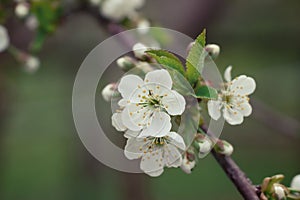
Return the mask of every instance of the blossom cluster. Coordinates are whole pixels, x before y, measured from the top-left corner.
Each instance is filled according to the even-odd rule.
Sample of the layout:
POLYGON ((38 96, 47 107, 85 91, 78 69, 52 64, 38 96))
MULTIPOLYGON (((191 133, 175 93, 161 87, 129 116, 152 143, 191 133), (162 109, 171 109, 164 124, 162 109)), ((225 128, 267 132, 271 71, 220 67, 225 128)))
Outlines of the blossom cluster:
MULTIPOLYGON (((192 144, 187 144, 183 135, 179 134, 174 127, 174 119, 180 119, 188 105, 186 99, 188 94, 181 94, 173 88, 173 81, 169 71, 170 68, 162 66, 161 70, 152 67, 151 63, 159 63, 159 56, 162 55, 172 60, 172 65, 175 61, 179 66, 180 60, 170 53, 163 50, 158 50, 148 49, 143 44, 137 43, 133 48, 135 58, 125 56, 117 60, 117 64, 125 71, 136 68, 142 71, 145 75, 144 79, 137 75, 128 73, 122 77, 118 83, 112 83, 106 86, 102 92, 102 96, 106 101, 110 101, 116 93, 122 97, 118 102, 118 108, 111 117, 112 123, 116 130, 123 132, 127 141, 124 150, 125 156, 129 159, 140 159, 140 169, 150 176, 158 176, 162 174, 165 167, 180 167, 185 172, 189 174, 196 164, 197 158, 203 158, 214 146, 215 151, 226 156, 232 155, 233 150, 233 146, 226 141, 211 137, 202 133, 194 133, 192 144)), ((231 125, 241 124, 247 116, 251 114, 252 110, 249 100, 249 95, 254 92, 256 85, 254 79, 245 75, 241 75, 233 79, 231 77, 231 65, 225 70, 224 77, 225 80, 223 89, 219 90, 212 88, 208 85, 201 85, 199 89, 199 83, 206 84, 200 78, 198 84, 191 84, 195 91, 200 91, 204 86, 204 89, 215 91, 216 97, 204 93, 195 94, 199 102, 207 103, 208 114, 212 119, 217 120, 222 117, 231 125)), ((214 44, 210 44, 205 46, 206 55, 216 59, 220 51, 220 47, 214 44)), ((200 119, 199 126, 200 131, 202 123, 200 119)), ((193 46, 189 51, 193 51, 193 46)))

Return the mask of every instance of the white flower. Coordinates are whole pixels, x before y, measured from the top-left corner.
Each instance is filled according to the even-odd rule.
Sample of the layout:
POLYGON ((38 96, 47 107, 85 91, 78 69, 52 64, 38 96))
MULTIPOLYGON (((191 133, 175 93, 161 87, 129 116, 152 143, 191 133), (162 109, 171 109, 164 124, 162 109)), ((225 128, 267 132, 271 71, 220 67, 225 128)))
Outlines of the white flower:
POLYGON ((4 26, 0 25, 0 52, 4 51, 9 45, 9 38, 6 28, 4 26))
POLYGON ((239 76, 233 80, 231 80, 231 76, 230 72, 231 70, 231 66, 225 70, 224 78, 227 82, 227 89, 221 92, 217 100, 208 100, 208 112, 212 119, 217 120, 221 117, 221 112, 223 112, 223 116, 228 123, 232 125, 236 125, 242 123, 245 117, 249 116, 252 112, 252 108, 250 104, 249 105, 249 100, 248 95, 252 94, 256 88, 256 84, 253 78, 242 75, 239 76))
POLYGON ((183 171, 188 174, 190 174, 192 170, 195 166, 196 165, 196 161, 193 159, 194 160, 189 160, 188 156, 188 152, 186 153, 185 154, 183 158, 181 166, 180 166, 183 171))
POLYGON ((220 46, 216 44, 209 44, 205 46, 205 50, 209 53, 209 55, 213 58, 219 57, 218 56, 220 52, 220 46))
POLYGON ((28 15, 30 7, 28 3, 26 2, 20 2, 16 5, 15 10, 15 12, 16 16, 22 18, 28 15))
POLYGON ((106 85, 102 91, 101 93, 104 100, 108 102, 111 100, 116 90, 116 85, 115 83, 111 83, 107 85, 106 85))
POLYGON ((129 137, 126 144, 124 154, 129 159, 137 159, 141 158, 140 168, 147 174, 154 177, 158 176, 162 174, 165 166, 168 167, 177 167, 181 166, 182 162, 182 156, 179 150, 180 149, 184 151, 186 147, 182 137, 178 134, 174 132, 169 132, 163 137, 148 137, 144 138, 134 137, 129 137))
POLYGON ((137 43, 133 46, 132 50, 133 48, 133 52, 135 56, 135 57, 139 58, 143 58, 145 55, 145 51, 149 50, 148 49, 148 47, 141 43, 137 43))
POLYGON ((163 137, 171 128, 170 115, 180 115, 184 112, 185 106, 185 101, 184 97, 172 89, 172 80, 170 74, 165 69, 152 71, 146 74, 144 81, 139 77, 135 75, 127 75, 122 78, 118 86, 118 90, 123 98, 119 101, 119 105, 124 109, 121 113, 121 119, 126 128, 133 131, 141 131, 140 137, 152 136, 157 137, 163 137))
POLYGON ((300 174, 298 175, 296 175, 292 180, 291 184, 291 188, 295 189, 300 191, 300 174))
POLYGON ((36 57, 32 56, 28 56, 25 61, 25 66, 24 66, 26 71, 32 73, 36 72, 38 69, 40 65, 40 60, 36 57))
POLYGON ((136 10, 140 8, 144 5, 145 1, 143 0, 105 0, 102 5, 101 8, 101 13, 106 17, 116 21, 119 21, 126 17, 130 17, 135 14, 136 10))

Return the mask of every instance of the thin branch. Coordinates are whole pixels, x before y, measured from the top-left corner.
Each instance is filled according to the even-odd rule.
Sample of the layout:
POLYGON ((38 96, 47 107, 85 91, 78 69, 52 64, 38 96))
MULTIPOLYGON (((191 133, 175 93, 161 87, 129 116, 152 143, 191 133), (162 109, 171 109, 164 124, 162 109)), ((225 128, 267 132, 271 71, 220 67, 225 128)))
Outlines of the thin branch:
MULTIPOLYGON (((244 173, 230 156, 225 156, 221 154, 217 153, 214 149, 211 152, 214 157, 219 164, 233 183, 237 189, 244 198, 246 200, 259 200, 256 187, 252 184, 249 178, 248 179, 245 173, 244 173)), ((209 135, 213 137, 214 137, 214 134, 208 131, 207 127, 203 126, 202 125, 202 129, 209 135)))

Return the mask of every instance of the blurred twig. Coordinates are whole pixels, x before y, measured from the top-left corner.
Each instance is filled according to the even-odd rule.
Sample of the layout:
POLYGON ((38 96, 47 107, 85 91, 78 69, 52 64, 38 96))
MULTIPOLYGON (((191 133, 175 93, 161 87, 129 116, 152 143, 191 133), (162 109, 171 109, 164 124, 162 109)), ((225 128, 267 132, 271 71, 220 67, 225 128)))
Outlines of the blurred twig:
POLYGON ((285 134, 292 137, 299 137, 300 124, 298 121, 291 117, 285 115, 271 108, 267 105, 261 101, 260 101, 256 99, 251 101, 251 102, 253 106, 254 110, 253 114, 255 118, 271 128, 283 134, 285 134))

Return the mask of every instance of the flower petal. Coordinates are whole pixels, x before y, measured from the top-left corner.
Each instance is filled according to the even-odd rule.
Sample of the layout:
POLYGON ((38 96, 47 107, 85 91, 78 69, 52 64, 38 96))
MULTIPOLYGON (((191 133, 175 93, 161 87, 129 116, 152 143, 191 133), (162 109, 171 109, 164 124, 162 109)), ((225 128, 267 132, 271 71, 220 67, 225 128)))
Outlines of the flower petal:
POLYGON ((223 111, 223 115, 225 119, 229 124, 233 125, 237 125, 242 123, 244 119, 243 118, 242 112, 241 114, 238 110, 235 110, 227 107, 225 107, 223 111))
POLYGON ((122 97, 126 99, 129 99, 131 95, 139 86, 143 85, 143 80, 139 77, 135 75, 127 75, 123 77, 122 77, 118 86, 118 91, 120 92, 122 97))
POLYGON ((149 136, 158 137, 162 137, 166 135, 167 135, 170 130, 172 125, 171 124, 170 120, 171 120, 170 116, 164 112, 154 112, 152 119, 149 126, 143 129, 143 130, 139 136, 140 137, 145 137, 149 136))
POLYGON ((162 155, 163 155, 162 150, 160 147, 159 149, 156 149, 153 153, 149 152, 143 155, 140 165, 141 170, 142 170, 147 174, 151 176, 156 177, 162 174, 163 172, 164 162, 162 155))
POLYGON ((165 165, 168 167, 177 167, 181 166, 182 162, 182 156, 178 149, 174 146, 172 144, 168 144, 164 146, 164 153, 165 165))
POLYGON ((217 120, 220 118, 221 114, 222 102, 218 100, 209 100, 207 104, 208 108, 208 113, 212 119, 217 120))
POLYGON ((157 70, 147 73, 145 77, 145 83, 154 83, 159 84, 166 87, 166 88, 171 89, 172 87, 172 80, 170 75, 168 71, 163 69, 159 70, 157 70))
POLYGON ((122 121, 125 126, 129 129, 133 131, 138 131, 142 129, 144 125, 143 123, 145 120, 145 118, 143 118, 144 114, 143 116, 144 111, 140 106, 136 106, 136 104, 128 104, 125 108, 122 113, 122 121))
POLYGON ((139 134, 141 132, 137 131, 127 130, 124 135, 124 137, 128 139, 131 138, 136 138, 139 134))
POLYGON ((186 102, 183 96, 177 92, 173 90, 167 95, 162 98, 162 103, 164 106, 167 112, 171 115, 180 115, 184 112, 185 108, 186 102))
POLYGON ((123 123, 121 118, 122 114, 120 113, 114 113, 111 118, 112 120, 112 124, 116 129, 118 131, 125 131, 127 129, 123 123))
POLYGON ((138 140, 135 138, 129 138, 127 141, 124 151, 125 156, 129 159, 132 160, 132 159, 136 159, 140 158, 143 154, 143 153, 146 148, 145 142, 142 140, 138 140))
POLYGON ((166 135, 168 136, 170 140, 170 144, 172 144, 177 147, 181 149, 181 150, 185 150, 186 148, 185 142, 184 141, 182 137, 182 136, 175 132, 170 132, 166 135))
POLYGON ((248 95, 254 92, 255 88, 256 88, 256 84, 253 78, 245 76, 246 75, 241 75, 233 80, 231 86, 230 84, 229 90, 234 93, 244 96, 244 95, 248 95))
POLYGON ((252 109, 251 105, 247 102, 243 102, 245 103, 240 104, 239 108, 238 106, 240 112, 246 117, 250 115, 252 113, 252 109))
POLYGON ((232 66, 228 66, 225 71, 224 74, 224 79, 228 82, 232 81, 231 80, 231 74, 232 66))

